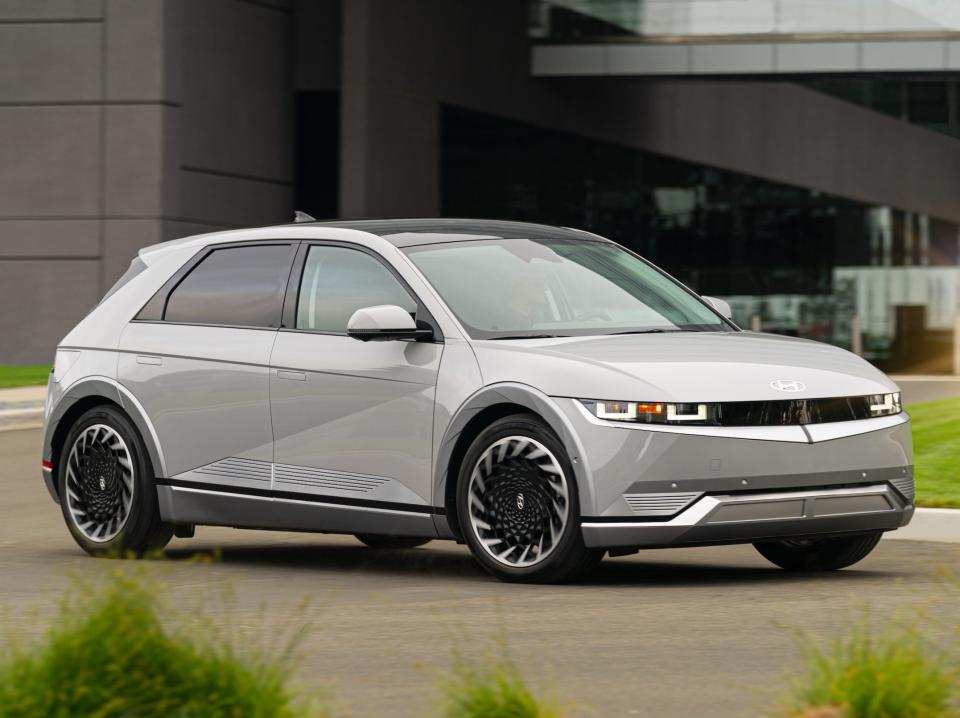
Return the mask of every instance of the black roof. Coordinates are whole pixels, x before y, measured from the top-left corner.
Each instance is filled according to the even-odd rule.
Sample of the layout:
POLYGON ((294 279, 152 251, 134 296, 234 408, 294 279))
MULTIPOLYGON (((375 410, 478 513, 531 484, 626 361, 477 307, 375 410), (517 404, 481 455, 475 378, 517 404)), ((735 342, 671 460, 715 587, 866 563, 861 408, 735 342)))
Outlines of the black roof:
POLYGON ((547 225, 512 221, 476 219, 430 218, 412 219, 383 219, 305 222, 297 226, 325 226, 363 231, 378 235, 399 247, 448 242, 467 241, 481 237, 500 238, 554 239, 567 239, 601 241, 609 241, 597 235, 584 231, 547 225))

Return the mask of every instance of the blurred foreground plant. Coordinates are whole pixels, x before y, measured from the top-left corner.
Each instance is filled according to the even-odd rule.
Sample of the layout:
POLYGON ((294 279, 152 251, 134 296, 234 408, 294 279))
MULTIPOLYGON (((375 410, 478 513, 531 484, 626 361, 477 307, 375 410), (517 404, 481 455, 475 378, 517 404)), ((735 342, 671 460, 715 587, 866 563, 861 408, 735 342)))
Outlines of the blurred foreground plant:
POLYGON ((950 708, 951 698, 956 696, 958 674, 953 656, 935 646, 915 627, 903 625, 877 629, 866 616, 847 633, 823 648, 810 640, 803 641, 807 666, 805 675, 795 693, 792 718, 942 718, 958 715, 950 708))
POLYGON ((229 642, 204 640, 171 627, 161 620, 161 606, 154 585, 115 569, 106 584, 73 591, 62 603, 59 614, 41 644, 10 645, 0 667, 0 716, 18 718, 84 716, 109 717, 219 717, 284 718, 301 715, 286 684, 286 666, 283 660, 237 654, 229 642))
POLYGON ((503 648, 499 657, 488 657, 477 659, 467 659, 455 652, 453 670, 440 681, 443 697, 443 715, 447 718, 560 718, 565 714, 560 706, 550 698, 537 697, 529 686, 518 668, 503 648))

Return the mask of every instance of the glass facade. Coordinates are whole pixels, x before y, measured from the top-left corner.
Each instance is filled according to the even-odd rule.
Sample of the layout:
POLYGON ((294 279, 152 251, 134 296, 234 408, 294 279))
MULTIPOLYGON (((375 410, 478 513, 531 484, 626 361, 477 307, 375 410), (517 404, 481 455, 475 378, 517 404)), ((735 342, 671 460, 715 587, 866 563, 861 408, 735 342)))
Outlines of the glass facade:
POLYGON ((886 370, 937 372, 950 371, 953 317, 960 311, 960 229, 955 224, 889 207, 872 206, 806 189, 599 142, 452 107, 442 110, 442 211, 444 215, 525 220, 589 229, 618 241, 666 269, 700 293, 723 297, 731 303, 738 323, 748 328, 758 315, 763 329, 852 347, 852 317, 860 317, 864 355, 886 370))
POLYGON ((788 39, 798 36, 852 36, 865 35, 910 36, 946 35, 960 31, 960 4, 949 0, 532 0, 530 12, 530 34, 537 39, 561 41, 606 38, 704 38, 728 36, 778 36, 788 39))
POLYGON ((804 80, 802 84, 817 90, 908 122, 960 138, 960 80, 948 75, 928 75, 919 77, 873 76, 849 76, 812 78, 804 80))

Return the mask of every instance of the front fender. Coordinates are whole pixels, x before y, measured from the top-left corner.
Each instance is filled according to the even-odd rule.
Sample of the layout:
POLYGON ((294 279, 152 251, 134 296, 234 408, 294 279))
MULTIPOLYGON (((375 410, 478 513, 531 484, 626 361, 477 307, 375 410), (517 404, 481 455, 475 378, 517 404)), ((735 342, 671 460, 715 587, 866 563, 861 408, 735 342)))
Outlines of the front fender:
MULTIPOLYGON (((440 445, 435 470, 435 495, 441 502, 446 495, 447 486, 450 481, 456 481, 456 476, 450 477, 450 462, 462 432, 480 412, 495 405, 508 404, 520 406, 537 415, 546 422, 557 435, 567 450, 573 469, 581 511, 593 509, 594 490, 587 458, 579 437, 565 414, 551 397, 529 385, 511 382, 504 382, 483 387, 466 399, 452 417, 447 427, 440 445)), ((441 536, 453 536, 448 518, 439 515, 437 528, 441 536)))

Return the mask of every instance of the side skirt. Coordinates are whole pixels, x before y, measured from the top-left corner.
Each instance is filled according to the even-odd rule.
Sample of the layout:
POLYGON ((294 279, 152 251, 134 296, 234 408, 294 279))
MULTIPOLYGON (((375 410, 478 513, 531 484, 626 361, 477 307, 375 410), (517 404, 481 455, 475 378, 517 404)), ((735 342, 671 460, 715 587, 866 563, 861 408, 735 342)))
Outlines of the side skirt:
POLYGON ((234 492, 225 487, 216 489, 173 485, 169 482, 158 481, 157 491, 161 516, 165 521, 182 524, 216 525, 240 528, 288 530, 335 533, 371 533, 433 537, 438 536, 433 519, 437 510, 427 506, 392 508, 340 503, 333 497, 314 498, 310 497, 292 498, 234 492))

